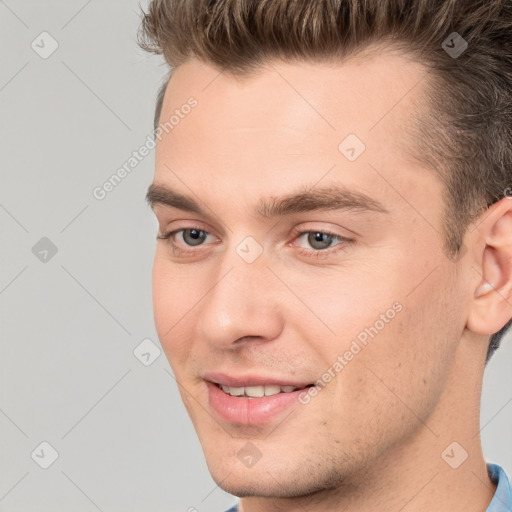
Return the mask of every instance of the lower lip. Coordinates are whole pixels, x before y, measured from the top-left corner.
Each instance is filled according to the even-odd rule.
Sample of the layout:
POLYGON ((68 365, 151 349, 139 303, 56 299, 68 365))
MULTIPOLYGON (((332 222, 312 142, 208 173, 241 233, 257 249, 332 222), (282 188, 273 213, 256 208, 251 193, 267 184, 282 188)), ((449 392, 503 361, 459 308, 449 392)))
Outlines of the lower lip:
POLYGON ((274 416, 297 403, 299 395, 305 391, 302 389, 287 393, 282 392, 275 395, 257 398, 233 397, 226 393, 216 385, 207 381, 208 392, 209 396, 209 403, 211 407, 220 418, 228 422, 246 425, 259 425, 264 424, 271 420, 274 416))

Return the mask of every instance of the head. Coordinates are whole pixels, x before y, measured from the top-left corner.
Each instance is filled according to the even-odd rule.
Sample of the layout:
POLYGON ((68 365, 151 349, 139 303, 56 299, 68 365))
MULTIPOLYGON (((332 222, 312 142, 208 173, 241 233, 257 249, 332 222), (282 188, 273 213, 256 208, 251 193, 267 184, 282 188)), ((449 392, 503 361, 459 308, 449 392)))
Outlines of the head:
POLYGON ((158 217, 159 231, 153 274, 155 325, 214 477, 223 488, 240 496, 290 496, 291 490, 302 495, 346 483, 392 450, 424 435, 425 422, 441 418, 455 399, 477 392, 485 363, 495 350, 512 317, 512 205, 507 196, 512 180, 512 5, 504 1, 465 0, 429 1, 251 1, 245 0, 197 1, 153 0, 143 19, 140 43, 147 50, 164 55, 173 72, 158 98, 155 131, 193 97, 196 106, 170 130, 161 131, 157 144, 155 180, 147 195, 158 217), (297 403, 272 416, 246 409, 244 422, 219 416, 212 405, 212 383, 233 375, 234 388, 242 376, 316 386, 297 393, 297 403), (244 466, 244 450, 263 462, 244 466))

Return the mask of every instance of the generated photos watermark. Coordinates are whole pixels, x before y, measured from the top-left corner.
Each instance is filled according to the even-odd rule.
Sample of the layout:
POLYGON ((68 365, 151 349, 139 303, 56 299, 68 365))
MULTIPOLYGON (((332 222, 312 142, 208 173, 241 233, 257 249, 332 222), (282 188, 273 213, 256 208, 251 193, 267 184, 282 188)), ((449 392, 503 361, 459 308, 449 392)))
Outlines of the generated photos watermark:
POLYGON ((94 187, 92 194, 95 199, 101 201, 111 192, 138 166, 141 161, 145 159, 156 146, 156 139, 161 140, 164 134, 170 133, 198 104, 197 98, 189 97, 187 102, 181 105, 179 109, 177 107, 168 120, 159 124, 156 129, 154 136, 148 135, 145 141, 137 150, 132 152, 131 156, 101 185, 94 187))
POLYGON ((330 382, 371 342, 403 309, 402 303, 396 301, 385 312, 380 314, 378 319, 370 326, 362 330, 353 340, 349 348, 342 354, 338 355, 336 360, 322 375, 315 383, 315 385, 300 393, 298 399, 301 404, 306 405, 330 382))

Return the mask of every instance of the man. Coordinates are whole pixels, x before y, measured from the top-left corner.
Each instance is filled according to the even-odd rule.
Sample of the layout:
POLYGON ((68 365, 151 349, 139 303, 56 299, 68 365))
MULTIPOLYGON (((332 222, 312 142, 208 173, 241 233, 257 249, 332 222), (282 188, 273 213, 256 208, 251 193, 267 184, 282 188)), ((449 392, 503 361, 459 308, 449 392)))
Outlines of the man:
POLYGON ((504 469, 483 459, 479 433, 479 405, 484 367, 512 319, 512 202, 508 197, 512 179, 512 5, 502 0, 303 0, 153 0, 143 18, 141 47, 164 55, 173 72, 159 99, 156 116, 156 172, 146 196, 158 219, 159 229, 153 272, 154 313, 157 331, 200 441, 213 479, 221 488, 242 499, 232 510, 251 512, 303 511, 511 511, 511 488, 504 469))

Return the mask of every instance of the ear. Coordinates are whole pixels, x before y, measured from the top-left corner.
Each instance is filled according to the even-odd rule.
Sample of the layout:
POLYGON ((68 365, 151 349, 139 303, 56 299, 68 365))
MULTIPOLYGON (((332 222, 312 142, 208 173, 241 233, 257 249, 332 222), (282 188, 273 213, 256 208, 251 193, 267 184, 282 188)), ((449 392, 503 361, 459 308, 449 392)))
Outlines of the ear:
POLYGON ((476 274, 475 285, 471 290, 472 296, 467 323, 467 329, 477 333, 490 335, 500 330, 512 317, 512 199, 505 197, 484 211, 476 223, 477 227, 472 235, 472 250, 474 257, 472 270, 476 274))

